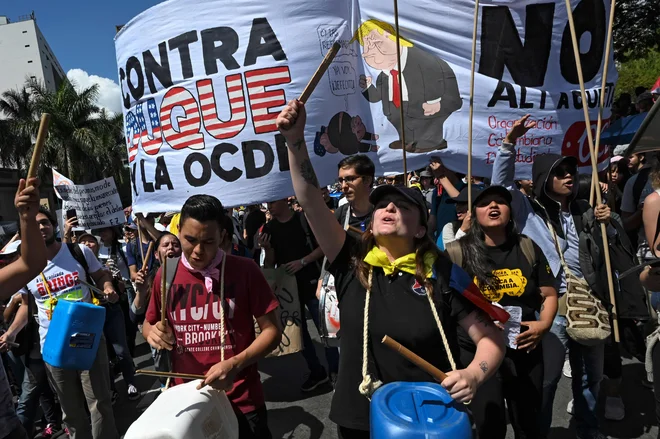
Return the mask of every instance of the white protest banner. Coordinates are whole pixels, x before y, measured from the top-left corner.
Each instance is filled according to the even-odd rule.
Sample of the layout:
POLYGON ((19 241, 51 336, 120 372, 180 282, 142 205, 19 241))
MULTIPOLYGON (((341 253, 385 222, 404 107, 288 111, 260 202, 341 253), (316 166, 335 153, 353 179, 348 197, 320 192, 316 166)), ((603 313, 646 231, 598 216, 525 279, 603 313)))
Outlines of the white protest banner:
POLYGON ((57 189, 58 186, 67 185, 74 185, 74 182, 60 173, 54 169, 52 169, 52 174, 54 191, 55 193, 58 198, 62 199, 57 189))
MULTIPOLYGON (((409 169, 424 167, 432 155, 440 156, 449 168, 465 173, 467 166, 467 133, 473 12, 474 2, 465 0, 425 3, 422 9, 415 0, 399 0, 402 72, 396 70, 396 42, 392 4, 374 0, 351 1, 293 0, 274 6, 262 0, 171 0, 156 5, 129 22, 115 38, 123 101, 127 144, 133 181, 134 208, 139 212, 178 210, 188 196, 198 193, 215 194, 227 206, 276 200, 292 194, 286 147, 274 121, 286 101, 298 97, 332 44, 338 40, 342 48, 307 104, 307 146, 320 182, 326 184, 335 180, 337 163, 348 154, 366 153, 375 161, 378 175, 403 171, 399 111, 403 106, 409 169), (403 90, 403 102, 394 90, 403 90)), ((581 167, 589 170, 590 162, 583 113, 565 6, 562 0, 484 0, 479 9, 474 107, 473 175, 489 177, 497 149, 514 121, 529 112, 539 127, 518 140, 516 178, 529 177, 535 156, 548 153, 577 156, 581 167)), ((593 131, 596 125, 609 3, 603 0, 572 0, 593 131)), ((616 78, 614 63, 610 63, 604 120, 607 127, 616 78)), ((599 162, 605 161, 604 146, 599 154, 599 162)))
POLYGON ((75 209, 79 226, 86 229, 98 228, 116 226, 125 222, 125 218, 122 205, 115 183, 114 178, 110 177, 87 185, 62 185, 57 187, 63 201, 63 206, 62 210, 65 212, 71 209, 75 209))

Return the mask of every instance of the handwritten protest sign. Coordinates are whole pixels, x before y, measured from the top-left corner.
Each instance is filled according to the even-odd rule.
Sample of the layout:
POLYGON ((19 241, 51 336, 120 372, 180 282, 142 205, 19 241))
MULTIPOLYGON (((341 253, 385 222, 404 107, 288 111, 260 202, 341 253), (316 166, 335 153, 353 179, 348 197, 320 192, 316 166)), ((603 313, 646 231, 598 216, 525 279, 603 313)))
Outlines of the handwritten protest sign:
POLYGON ((70 209, 75 209, 78 222, 80 227, 89 229, 96 228, 116 226, 125 222, 125 218, 121 201, 113 178, 111 177, 86 185, 62 185, 56 187, 63 201, 63 211, 65 212, 70 209))
MULTIPOLYGON (((448 168, 465 173, 467 165, 467 136, 474 1, 470 0, 427 2, 422 9, 416 0, 399 0, 400 36, 393 30, 393 4, 376 0, 346 1, 292 0, 274 7, 264 0, 169 0, 154 6, 129 22, 116 36, 118 74, 122 93, 126 140, 133 183, 134 210, 145 212, 177 210, 191 194, 216 193, 227 207, 281 199, 292 193, 286 144, 275 125, 276 116, 288 100, 298 97, 334 41, 342 47, 307 105, 306 142, 321 185, 336 180, 337 163, 346 156, 362 152, 373 158, 378 176, 402 171, 402 148, 408 151, 408 170, 424 167, 433 155, 440 156, 448 168), (401 71, 396 70, 396 39, 401 43, 401 71), (406 128, 401 131, 401 108, 406 128)), ((549 152, 577 157, 581 168, 590 169, 586 129, 595 130, 599 96, 606 93, 604 119, 607 127, 617 74, 612 61, 605 90, 600 90, 610 2, 603 0, 572 0, 588 101, 581 101, 564 0, 483 0, 479 8, 474 103, 473 175, 490 177, 496 153, 513 122, 529 112, 538 125, 516 144, 516 178, 529 178, 535 157, 549 152), (581 106, 588 105, 593 125, 586 127, 581 106)), ((605 165, 604 145, 597 160, 605 165)))
MULTIPOLYGON (((264 269, 263 272, 269 284, 273 290, 280 304, 278 311, 279 316, 283 330, 282 340, 279 346, 266 357, 275 357, 282 356, 298 352, 302 350, 302 329, 301 325, 306 323, 306 319, 301 314, 301 308, 295 276, 288 275, 283 266, 276 269, 264 269)), ((255 330, 257 337, 260 333, 259 327, 255 319, 255 330)))

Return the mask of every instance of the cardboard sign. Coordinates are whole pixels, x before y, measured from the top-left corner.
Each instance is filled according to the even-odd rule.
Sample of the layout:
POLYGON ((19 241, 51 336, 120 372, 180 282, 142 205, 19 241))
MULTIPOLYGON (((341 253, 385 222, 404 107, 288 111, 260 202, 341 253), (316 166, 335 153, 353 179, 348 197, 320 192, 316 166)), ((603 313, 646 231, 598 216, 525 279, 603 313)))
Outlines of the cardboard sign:
MULTIPOLYGON (((279 346, 266 357, 275 357, 287 355, 299 352, 303 349, 302 336, 302 324, 306 324, 305 316, 301 314, 301 307, 298 295, 297 285, 295 276, 288 275, 283 266, 276 269, 263 269, 263 273, 272 289, 280 304, 278 313, 283 331, 282 340, 279 346)), ((255 331, 258 337, 261 331, 255 319, 255 331)))

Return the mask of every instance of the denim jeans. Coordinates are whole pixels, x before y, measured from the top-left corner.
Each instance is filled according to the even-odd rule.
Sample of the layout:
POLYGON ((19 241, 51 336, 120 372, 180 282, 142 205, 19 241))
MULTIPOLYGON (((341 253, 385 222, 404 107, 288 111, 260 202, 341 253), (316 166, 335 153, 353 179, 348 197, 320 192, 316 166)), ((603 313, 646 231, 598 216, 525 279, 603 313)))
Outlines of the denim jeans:
POLYGON ((59 404, 56 403, 53 392, 49 384, 45 364, 41 358, 37 359, 32 358, 27 360, 27 365, 22 386, 22 392, 17 406, 16 413, 22 425, 29 434, 32 434, 37 414, 37 409, 40 403, 45 417, 48 424, 54 424, 59 425, 61 422, 61 410, 59 404))
MULTIPOLYGON (((313 341, 307 327, 306 320, 305 318, 302 325, 303 337, 303 349, 302 353, 312 374, 318 373, 323 368, 317 356, 313 341)), ((329 348, 325 347, 325 353, 330 373, 338 373, 339 357, 339 352, 337 348, 329 348)), ((311 314, 314 324, 318 330, 319 324, 319 300, 315 298, 306 301, 305 305, 311 314)), ((304 316, 304 313, 300 314, 304 316)))
POLYGON ((3 353, 3 357, 6 361, 10 369, 18 388, 18 395, 19 397, 22 391, 21 384, 23 381, 25 370, 25 356, 18 356, 14 355, 11 351, 8 351, 5 357, 3 353))
POLYGON ((108 371, 108 357, 104 338, 102 337, 95 360, 90 370, 84 371, 57 368, 47 364, 46 366, 49 378, 59 398, 63 414, 63 421, 68 427, 71 439, 120 439, 117 431, 111 402, 110 379, 108 371), (90 414, 88 417, 87 408, 90 414))
POLYGON ((604 354, 605 343, 594 346, 581 345, 570 338, 566 332, 567 320, 562 316, 556 316, 551 329, 545 336, 542 342, 545 372, 543 387, 543 404, 541 416, 541 437, 546 437, 549 432, 552 420, 554 398, 559 380, 561 376, 566 350, 569 350, 569 360, 572 372, 572 391, 574 403, 574 415, 577 433, 582 435, 598 431, 598 420, 596 412, 596 407, 600 386, 603 376, 604 354))
POLYGON ((124 316, 119 304, 108 304, 106 307, 106 318, 104 326, 104 333, 105 337, 112 346, 119 361, 119 365, 126 385, 134 384, 134 380, 135 370, 132 357, 129 351, 126 335, 124 316))

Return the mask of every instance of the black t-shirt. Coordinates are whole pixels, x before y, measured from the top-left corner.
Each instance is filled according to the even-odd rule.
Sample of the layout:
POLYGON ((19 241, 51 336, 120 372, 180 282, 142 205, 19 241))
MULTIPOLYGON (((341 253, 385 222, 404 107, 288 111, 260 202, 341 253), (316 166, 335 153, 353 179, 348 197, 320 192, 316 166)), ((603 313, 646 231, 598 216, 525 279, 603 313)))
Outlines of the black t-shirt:
MULTIPOLYGON (((380 343, 384 335, 388 335, 443 371, 451 370, 438 328, 434 319, 424 288, 417 283, 413 275, 403 272, 398 272, 391 276, 386 276, 381 268, 374 268, 370 307, 369 334, 369 372, 374 379, 386 383, 398 381, 432 381, 432 377, 380 343)), ((354 240, 348 234, 343 249, 329 267, 329 272, 334 275, 341 317, 341 351, 338 380, 331 406, 330 419, 342 427, 369 431, 369 400, 359 393, 358 387, 362 380, 363 320, 366 291, 356 276, 351 251, 356 248, 354 240)), ((434 289, 435 302, 455 359, 459 359, 456 331, 459 322, 476 308, 458 293, 448 288, 449 280, 439 279, 434 289)))
MULTIPOLYGON (((318 245, 311 230, 308 226, 310 240, 313 248, 308 244, 307 235, 301 221, 306 221, 300 212, 295 212, 290 220, 283 223, 273 219, 264 226, 263 233, 270 234, 270 242, 275 254, 275 264, 279 266, 292 261, 298 261, 311 253, 318 245)), ((318 261, 308 261, 307 265, 296 273, 296 277, 301 296, 303 298, 310 298, 309 295, 314 293, 316 289, 316 283, 320 275, 320 265, 318 261)))
POLYGON ((265 224, 266 220, 265 213, 258 209, 247 214, 247 215, 244 221, 244 225, 247 235, 247 245, 248 249, 252 249, 254 244, 253 240, 255 235, 261 226, 265 224))
MULTIPOLYGON (((373 206, 371 206, 369 211, 366 215, 362 216, 357 216, 351 215, 349 219, 349 225, 363 231, 367 230, 370 224, 372 216, 373 210, 373 206)), ((343 227, 345 222, 346 215, 348 211, 349 207, 348 202, 338 208, 335 212, 335 216, 338 221, 343 227)))
MULTIPOLYGON (((480 287, 483 295, 492 302, 498 303, 502 306, 519 306, 522 310, 522 321, 537 321, 535 312, 539 312, 543 301, 539 287, 555 287, 555 280, 546 258, 540 248, 534 242, 535 262, 533 268, 529 263, 523 252, 518 240, 509 239, 505 244, 494 247, 487 247, 487 254, 494 264, 493 273, 495 277, 494 281, 498 286, 494 289, 480 287)), ((465 332, 459 329, 459 336, 462 346, 467 347, 474 350, 474 345, 465 332)), ((479 285, 475 278, 475 284, 479 285)))

